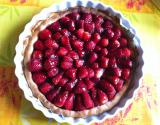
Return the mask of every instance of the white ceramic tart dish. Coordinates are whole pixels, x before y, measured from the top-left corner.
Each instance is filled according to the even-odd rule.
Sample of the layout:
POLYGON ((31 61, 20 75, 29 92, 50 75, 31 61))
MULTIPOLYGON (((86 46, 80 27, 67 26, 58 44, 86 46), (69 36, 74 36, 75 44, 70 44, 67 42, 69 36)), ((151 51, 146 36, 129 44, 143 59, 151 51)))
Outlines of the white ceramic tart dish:
MULTIPOLYGON (((15 73, 18 78, 20 88, 24 91, 25 98, 31 102, 35 108, 43 112, 46 117, 53 118, 59 122, 67 122, 73 124, 88 124, 94 122, 99 122, 105 119, 113 116, 119 111, 126 107, 132 100, 138 88, 141 81, 143 61, 142 56, 143 52, 140 45, 140 41, 136 34, 135 29, 130 24, 119 12, 115 11, 112 7, 104 5, 100 3, 89 1, 77 1, 71 2, 67 1, 62 3, 53 5, 50 7, 43 10, 32 19, 25 27, 24 31, 20 35, 16 48, 16 55, 14 60, 16 67, 15 73), (51 77, 54 74, 49 71, 52 69, 56 67, 54 66, 44 62, 48 61, 47 49, 44 50, 44 58, 43 63, 44 69, 37 70, 35 67, 30 68, 28 65, 35 63, 35 58, 41 58, 38 52, 35 52, 35 44, 39 38, 44 40, 44 44, 49 50, 51 45, 45 38, 43 39, 44 34, 42 32, 53 23, 58 21, 61 23, 64 16, 79 12, 83 20, 86 13, 90 13, 95 16, 98 15, 104 18, 104 22, 107 20, 112 21, 114 26, 120 28, 128 42, 127 49, 123 45, 121 51, 121 55, 117 55, 126 57, 122 50, 126 50, 127 56, 129 56, 132 52, 132 61, 128 64, 120 63, 122 70, 120 71, 115 67, 110 67, 108 66, 112 57, 113 53, 117 53, 112 47, 119 47, 115 39, 110 34, 107 36, 109 40, 109 46, 107 42, 108 56, 103 55, 106 51, 101 52, 99 48, 105 48, 106 39, 108 39, 101 35, 100 42, 95 46, 101 46, 93 49, 88 44, 90 40, 85 40, 89 37, 83 36, 81 39, 81 32, 77 33, 71 26, 68 30, 66 25, 61 24, 61 28, 66 28, 69 32, 70 36, 68 36, 72 42, 71 44, 74 49, 71 51, 80 51, 74 43, 78 41, 72 38, 76 33, 79 34, 75 37, 84 41, 85 51, 88 55, 84 58, 78 57, 78 59, 73 58, 73 53, 72 56, 72 61, 74 61, 74 65, 69 68, 64 67, 66 59, 68 64, 68 59, 70 50, 59 49, 63 47, 63 38, 61 38, 61 43, 58 43, 60 48, 55 51, 57 55, 53 57, 58 59, 56 66, 59 67, 59 74, 63 74, 64 78, 59 83, 54 79, 58 74, 51 77), (100 53, 97 60, 101 60, 103 61, 98 61, 93 64, 91 62, 91 54, 93 55, 95 49, 95 53, 100 53), (73 88, 67 86, 66 83, 69 84, 69 82, 64 83, 65 79, 72 81, 75 87, 73 88), (53 95, 49 97, 51 91, 55 91, 61 91, 54 98, 50 99, 53 95), (111 77, 104 75, 111 72, 105 69, 109 67, 109 69, 114 69, 115 72, 111 75, 111 77), (114 85, 109 89, 104 89, 109 84, 103 79, 106 79, 114 85), (94 80, 90 74, 88 66, 94 69, 94 80), (46 72, 47 79, 44 84, 41 72, 46 72), (131 66, 130 74, 126 79, 127 70, 131 66), (86 63, 79 67, 80 63, 78 63, 80 59, 86 63), (116 84, 120 84, 120 80, 124 82, 118 89, 116 84), (95 92, 93 88, 96 88, 96 99, 95 101, 93 92, 95 92), (91 88, 91 83, 87 86, 89 80, 94 83, 91 88), (95 70, 96 64, 101 68, 95 70), (74 70, 76 71, 76 75, 72 76, 74 70), (104 76, 99 78, 99 73, 104 76), (118 74, 118 78, 112 77, 118 74), (112 40, 115 44, 110 45, 112 40), (57 85, 61 89, 57 90, 57 85), (114 93, 114 98, 110 95, 114 93), (106 86, 102 85, 103 81, 106 86), (114 91, 110 92, 113 87, 114 91), (80 104, 81 101, 83 100, 83 104, 80 104), (107 94, 103 94, 105 90, 107 94), (87 77, 85 75, 87 71, 87 77), (88 60, 90 61, 88 65, 88 60), (110 94, 108 96, 109 90, 110 94)), ((91 22, 87 22, 88 24, 84 24, 84 29, 89 31, 83 31, 81 27, 79 31, 87 32, 91 34, 91 40, 94 33, 92 30, 92 26, 88 25, 91 22)), ((52 32, 52 39, 56 38, 58 37, 53 37, 57 32, 52 32)), ((66 34, 62 34, 65 36, 60 36, 66 38, 66 34)), ((80 20, 78 16, 75 20, 80 20)), ((122 38, 117 38, 120 42, 122 38)), ((39 65, 36 61, 36 66, 39 65)), ((73 19, 73 16, 69 17, 73 19)), ((85 22, 91 20, 85 20, 85 22)))

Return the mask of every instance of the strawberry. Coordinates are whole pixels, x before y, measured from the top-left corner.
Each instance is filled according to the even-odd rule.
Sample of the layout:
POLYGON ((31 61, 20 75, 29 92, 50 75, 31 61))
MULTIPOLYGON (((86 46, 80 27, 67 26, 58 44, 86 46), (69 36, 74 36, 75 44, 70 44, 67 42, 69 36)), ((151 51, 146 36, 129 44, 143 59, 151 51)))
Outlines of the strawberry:
POLYGON ((47 78, 45 74, 41 72, 37 72, 39 73, 33 73, 32 76, 34 82, 39 85, 40 83, 41 85, 44 81, 45 83, 45 81, 47 78))
POLYGON ((68 91, 60 91, 60 93, 55 97, 53 102, 55 106, 56 105, 57 107, 61 107, 65 104, 67 97, 68 99, 68 93, 69 95, 68 91))
POLYGON ((74 49, 78 50, 82 50, 83 48, 84 42, 82 42, 79 40, 74 40, 72 43, 72 47, 73 45, 74 49))
POLYGON ((48 40, 44 41, 44 44, 47 49, 54 49, 55 50, 59 48, 58 42, 57 44, 54 40, 50 39, 46 39, 48 40))
POLYGON ((70 93, 64 105, 65 109, 70 110, 73 108, 74 94, 72 93, 70 93))
POLYGON ((43 42, 39 40, 37 40, 34 44, 34 48, 38 50, 44 50, 45 48, 43 42))
POLYGON ((68 78, 75 79, 76 77, 76 72, 77 70, 75 68, 71 68, 67 70, 65 74, 68 78))
POLYGON ((59 71, 60 70, 56 67, 55 67, 51 69, 47 72, 47 76, 49 77, 53 77, 57 75, 59 71))
POLYGON ((60 47, 58 51, 57 52, 58 57, 59 56, 63 56, 67 55, 68 51, 69 50, 63 47, 60 47))
POLYGON ((108 97, 107 96, 102 90, 98 89, 97 90, 97 96, 99 104, 101 105, 107 102, 108 101, 108 97))
POLYGON ((97 97, 97 89, 94 87, 90 89, 91 93, 91 96, 93 100, 95 106, 98 106, 99 103, 97 97))
POLYGON ((77 94, 79 94, 87 90, 86 87, 86 86, 83 81, 78 81, 74 89, 74 92, 77 94))
POLYGON ((42 84, 39 89, 40 89, 40 91, 44 94, 45 94, 50 91, 50 89, 53 87, 48 83, 46 82, 42 84))
POLYGON ((52 37, 50 36, 52 35, 50 31, 47 29, 45 29, 41 31, 40 30, 39 37, 41 40, 46 40, 52 37))
POLYGON ((107 76, 107 79, 114 85, 116 85, 119 81, 119 77, 115 76, 107 76))
POLYGON ((59 86, 63 86, 68 82, 68 78, 63 77, 62 80, 61 78, 58 84, 59 86))
POLYGON ((47 70, 49 70, 53 68, 58 64, 58 60, 56 59, 48 58, 50 59, 45 60, 44 64, 44 68, 47 70))
POLYGON ((28 64, 28 69, 33 72, 39 71, 42 70, 42 64, 40 60, 36 59, 31 59, 29 63, 28 64))
POLYGON ((83 66, 84 67, 80 67, 78 70, 78 72, 77 76, 80 78, 84 78, 88 76, 88 72, 87 68, 83 66))
POLYGON ((76 112, 77 111, 82 111, 86 109, 82 102, 83 101, 80 95, 76 95, 74 108, 76 112))
POLYGON ((32 59, 40 59, 40 61, 43 57, 43 55, 42 51, 36 50, 32 53, 32 59))
POLYGON ((76 34, 78 38, 82 39, 84 31, 84 29, 80 29, 78 30, 77 30, 76 34))
POLYGON ((118 92, 122 89, 124 82, 123 80, 119 80, 119 82, 115 85, 114 86, 117 92, 118 92))
POLYGON ((88 90, 92 88, 93 86, 94 88, 94 82, 90 81, 92 80, 86 79, 85 78, 85 83, 86 87, 88 90))
POLYGON ((112 84, 109 83, 109 82, 102 80, 99 84, 102 90, 105 90, 103 91, 107 94, 108 100, 112 100, 114 97, 116 93, 116 91, 112 84))
POLYGON ((68 61, 62 61, 60 65, 61 68, 65 70, 71 68, 73 65, 73 63, 68 61))
POLYGON ((56 87, 50 91, 46 96, 48 100, 52 102, 53 100, 57 95, 60 91, 61 89, 61 87, 56 88, 56 87))
POLYGON ((68 91, 71 91, 74 87, 77 82, 77 78, 76 80, 71 80, 65 84, 64 88, 68 91))
POLYGON ((59 22, 57 21, 48 26, 48 29, 52 31, 52 32, 56 32, 61 30, 61 26, 59 22))
POLYGON ((80 59, 76 60, 75 61, 75 66, 78 68, 82 66, 83 66, 84 62, 84 60, 78 60, 80 59))
POLYGON ((87 109, 95 107, 94 106, 94 105, 93 101, 88 93, 89 92, 83 92, 82 95, 83 102, 85 106, 87 109))
POLYGON ((121 77, 125 80, 127 80, 130 75, 130 69, 126 68, 125 68, 123 69, 122 70, 122 76, 121 77))
POLYGON ((55 85, 57 85, 62 78, 63 77, 63 73, 62 72, 56 75, 56 76, 52 78, 52 83, 55 85))

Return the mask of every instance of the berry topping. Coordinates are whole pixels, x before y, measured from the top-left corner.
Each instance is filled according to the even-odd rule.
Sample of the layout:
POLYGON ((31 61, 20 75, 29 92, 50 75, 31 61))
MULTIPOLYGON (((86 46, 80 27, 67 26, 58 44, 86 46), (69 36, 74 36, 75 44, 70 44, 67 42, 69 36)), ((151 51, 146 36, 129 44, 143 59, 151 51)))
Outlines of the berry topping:
POLYGON ((88 32, 84 32, 83 34, 83 38, 81 38, 85 41, 89 41, 91 37, 91 34, 88 32))
POLYGON ((113 100, 116 95, 122 90, 125 85, 130 79, 131 74, 135 63, 133 62, 135 55, 134 57, 133 49, 127 36, 123 29, 113 21, 101 14, 96 14, 88 11, 84 11, 78 10, 79 11, 68 12, 67 14, 52 22, 44 30, 40 31, 38 35, 38 39, 34 42, 33 47, 33 51, 30 58, 31 58, 27 65, 28 70, 31 72, 33 80, 39 89, 40 92, 54 105, 63 109, 74 111, 81 111, 90 109, 94 107, 102 105, 113 100))
POLYGON ((84 30, 88 32, 93 33, 95 28, 95 24, 91 22, 92 23, 84 23, 84 30))
POLYGON ((109 29, 113 28, 113 25, 111 21, 110 20, 106 20, 103 24, 103 25, 105 29, 109 29))
POLYGON ((67 16, 71 18, 69 19, 75 20, 79 20, 80 18, 80 14, 75 12, 72 13, 67 16))

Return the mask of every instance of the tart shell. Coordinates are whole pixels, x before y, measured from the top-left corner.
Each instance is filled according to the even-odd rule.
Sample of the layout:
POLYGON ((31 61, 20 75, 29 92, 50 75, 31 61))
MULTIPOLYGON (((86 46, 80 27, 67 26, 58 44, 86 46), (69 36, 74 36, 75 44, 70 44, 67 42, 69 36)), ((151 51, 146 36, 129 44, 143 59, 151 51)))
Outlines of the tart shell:
MULTIPOLYGON (((50 103, 45 97, 45 96, 40 93, 37 86, 33 81, 31 78, 31 72, 28 71, 26 67, 27 62, 30 60, 30 55, 32 54, 33 48, 32 46, 37 39, 37 37, 36 37, 40 30, 43 30, 46 26, 50 24, 49 21, 53 22, 55 18, 55 17, 59 16, 59 17, 63 15, 64 11, 62 13, 58 13, 54 12, 50 13, 48 18, 44 20, 38 19, 37 21, 38 16, 33 19, 32 21, 33 23, 28 24, 25 29, 26 32, 21 34, 19 40, 20 41, 16 48, 16 52, 17 52, 15 59, 16 69, 16 74, 19 80, 19 84, 20 86, 24 91, 26 98, 31 101, 36 108, 41 110, 42 111, 43 111, 46 116, 52 118, 60 117, 61 115, 75 117, 84 117, 92 115, 96 115, 109 110, 109 113, 114 114, 117 110, 114 109, 118 106, 114 106, 117 104, 124 94, 127 89, 127 94, 130 90, 130 96, 124 96, 129 97, 125 101, 123 98, 121 102, 123 102, 120 107, 123 107, 126 101, 128 100, 131 95, 132 98, 134 90, 139 86, 138 84, 134 85, 130 85, 134 88, 130 89, 132 88, 129 85, 130 81, 126 82, 124 87, 123 88, 120 92, 116 94, 115 98, 111 101, 110 101, 103 105, 93 108, 89 110, 81 111, 78 112, 66 110, 59 108, 50 103), (42 101, 41 109, 36 107, 40 107, 27 95, 32 95, 32 98, 40 100, 41 103, 42 101), (31 91, 29 90, 25 90, 25 87, 27 88, 27 86, 25 85, 30 85, 28 86, 29 88, 27 89, 31 89, 31 91), (24 88, 21 83, 23 82, 21 81, 25 81, 24 86, 25 84, 24 88), (31 31, 30 33, 26 33, 29 28, 31 31), (61 114, 57 116, 53 115, 54 113, 61 114), (18 61, 20 58, 21 62, 18 61), (128 91, 127 88, 130 87, 128 91), (45 107, 47 107, 47 111, 46 108, 45 107), (45 112, 47 112, 48 109, 48 113, 45 112), (21 49, 19 48, 22 47, 21 49), (23 66, 24 63, 24 68, 23 66), (45 110, 42 109, 44 108, 45 110)), ((139 44, 140 43, 135 43, 135 46, 139 53, 137 60, 139 64, 137 67, 136 71, 139 71, 139 74, 137 74, 131 78, 129 79, 133 82, 137 82, 135 81, 139 80, 142 75, 142 64, 143 66, 142 54, 143 52, 139 44), (135 80, 135 76, 137 76, 137 80, 135 80)), ((132 34, 133 33, 135 34, 135 32, 133 28, 132 29, 130 25, 128 22, 128 26, 126 26, 132 33, 131 33, 132 39, 135 35, 132 34)), ((72 119, 67 121, 67 117, 66 120, 63 116, 64 119, 60 118, 57 119, 59 122, 66 121, 71 123, 76 120, 72 119)), ((92 116, 91 120, 83 120, 84 123, 90 123, 94 121, 92 116)), ((115 12, 117 14, 114 19, 117 19, 118 16, 122 17, 119 13, 115 12)), ((100 8, 105 5, 100 4, 96 3, 98 4, 93 3, 93 5, 100 5, 102 6, 98 8, 100 8)), ((107 8, 112 10, 105 12, 109 12, 114 13, 112 9, 109 7, 107 8)), ((136 42, 140 42, 137 36, 135 37, 136 42)), ((41 14, 46 13, 45 9, 41 14)), ((100 120, 102 120, 106 117, 102 117, 104 118, 100 118, 100 120)), ((80 122, 76 122, 77 124, 80 122)), ((75 4, 71 5, 74 6, 74 5, 75 4)), ((87 5, 88 4, 84 5, 87 6, 87 5)), ((98 118, 97 121, 99 121, 98 118)), ((108 14, 111 15, 113 14, 108 14)))

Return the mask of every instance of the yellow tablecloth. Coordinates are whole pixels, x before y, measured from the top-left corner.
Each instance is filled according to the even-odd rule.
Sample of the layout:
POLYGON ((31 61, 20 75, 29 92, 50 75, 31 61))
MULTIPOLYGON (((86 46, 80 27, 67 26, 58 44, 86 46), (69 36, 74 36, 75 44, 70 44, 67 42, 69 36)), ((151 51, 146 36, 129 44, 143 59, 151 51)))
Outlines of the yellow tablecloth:
MULTIPOLYGON (((98 0, 104 3, 112 6, 116 9, 122 12, 124 16, 128 18, 136 29, 141 39, 143 50, 144 48, 144 62, 145 60, 143 81, 139 90, 134 100, 126 109, 119 113, 111 119, 107 119, 101 124, 110 125, 128 125, 132 124, 139 125, 154 125, 159 124, 160 116, 160 76, 160 9, 160 5, 158 1, 154 2, 150 0, 98 0)), ((26 23, 30 21, 33 15, 37 14, 42 8, 49 6, 54 3, 58 3, 64 0, 0 0, 0 125, 53 125, 58 124, 55 120, 51 119, 47 119, 43 114, 32 107, 31 103, 27 101, 24 97, 23 92, 18 88, 16 76, 15 78, 14 74, 14 67, 13 60, 15 53, 15 46, 18 40, 18 37, 21 31, 22 32, 24 27, 26 23)), ((101 123, 95 123, 98 125, 101 123)))

